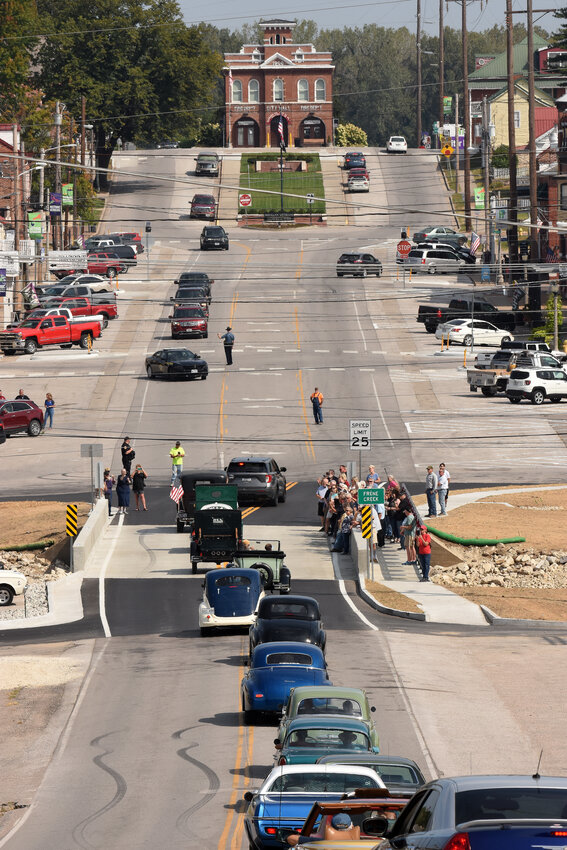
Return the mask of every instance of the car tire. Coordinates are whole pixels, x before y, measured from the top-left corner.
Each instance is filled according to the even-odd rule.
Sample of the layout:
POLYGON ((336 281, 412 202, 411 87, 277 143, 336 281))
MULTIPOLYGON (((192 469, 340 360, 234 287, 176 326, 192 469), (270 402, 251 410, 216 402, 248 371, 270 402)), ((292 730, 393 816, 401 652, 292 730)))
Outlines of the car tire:
POLYGON ((106 272, 106 276, 110 279, 114 279, 117 275, 117 270, 114 268, 108 268, 106 272))
POLYGON ((281 503, 286 503, 287 493, 285 486, 284 487, 283 492, 279 494, 278 501, 281 503))
POLYGON ((171 339, 177 339, 179 338, 179 334, 174 334, 172 331, 171 335, 171 339))
POLYGON ((273 589, 274 579, 274 574, 272 569, 267 563, 259 562, 251 567, 254 569, 257 569, 261 576, 263 585, 266 590, 270 590, 273 589))
POLYGON ((434 265, 430 265, 428 268, 428 272, 431 276, 432 275, 436 273, 436 268, 434 265))
POLYGON ((205 332, 202 336, 203 339, 207 339, 208 337, 208 332, 205 332))
POLYGON ((211 630, 206 628, 201 627, 200 630, 200 636, 202 637, 206 637, 207 635, 211 630))
POLYGON ((107 316, 105 314, 101 314, 103 317, 102 326, 101 326, 103 330, 107 328, 108 326, 109 321, 107 316))
POLYGON ((382 271, 382 269, 380 269, 380 270, 376 272, 376 276, 377 278, 381 277, 382 271))
POLYGON ((204 381, 206 380, 208 376, 207 374, 203 374, 202 376, 201 374, 201 380, 204 381))
POLYGON ((33 419, 29 424, 27 429, 29 436, 34 437, 38 436, 41 432, 41 425, 38 419, 33 419))
POLYGON ((126 273, 127 271, 127 267, 125 264, 121 264, 119 268, 119 272, 122 274, 126 273))
POLYGON ((153 379, 154 376, 152 368, 149 364, 146 369, 147 378, 150 380, 153 379))
POLYGON ((93 340, 92 334, 88 333, 84 333, 81 337, 79 344, 81 349, 87 349, 92 346, 93 340))
POLYGON ((198 561, 191 561, 191 568, 192 574, 196 574, 197 572, 198 561))
POLYGON ((25 353, 31 355, 35 354, 38 349, 38 345, 36 340, 32 339, 28 339, 25 343, 24 348, 25 353))
POLYGON ((183 533, 185 525, 185 523, 181 520, 177 519, 176 522, 176 529, 178 534, 183 533))
POLYGON ((267 505, 273 507, 277 507, 278 503, 278 493, 276 489, 276 493, 275 496, 274 496, 268 500, 267 505))
MULTIPOLYGON (((255 712, 250 710, 245 710, 244 708, 243 713, 244 711, 244 722, 246 725, 250 725, 254 723, 255 717, 255 712)), ((252 843, 249 847, 253 847, 252 843)))
POLYGON ((546 395, 544 390, 537 388, 532 391, 531 397, 531 403, 538 406, 542 404, 545 400, 546 395))
POLYGON ((501 343, 508 343, 512 341, 511 337, 510 336, 506 336, 501 339, 501 343))
POLYGON ((497 389, 494 387, 481 387, 481 391, 484 396, 488 397, 492 397, 497 395, 497 389))
POLYGON ((14 593, 13 589, 7 585, 0 585, 0 606, 4 607, 10 605, 13 599, 14 593))
POLYGON ((463 339, 463 346, 468 347, 472 346, 471 345, 473 340, 472 335, 466 335, 463 339))
POLYGON ((513 397, 508 397, 509 402, 513 404, 518 404, 521 402, 521 398, 513 397))

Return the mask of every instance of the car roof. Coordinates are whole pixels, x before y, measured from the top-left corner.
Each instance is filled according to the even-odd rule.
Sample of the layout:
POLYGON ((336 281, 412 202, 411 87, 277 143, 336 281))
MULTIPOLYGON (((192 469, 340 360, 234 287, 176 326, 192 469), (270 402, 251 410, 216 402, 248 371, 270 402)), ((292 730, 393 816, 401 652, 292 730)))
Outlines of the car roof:
POLYGON ((532 775, 486 775, 481 775, 446 777, 433 781, 436 783, 451 784, 456 792, 471 790, 478 790, 494 788, 535 788, 539 787, 567 789, 567 777, 545 776, 540 776, 536 778, 532 775))
MULTIPOLYGON (((206 583, 210 585, 220 577, 233 576, 241 576, 250 578, 253 583, 260 583, 261 579, 261 576, 258 570, 248 568, 226 567, 226 568, 210 570, 206 575, 205 578, 206 583)), ((264 647, 264 644, 259 645, 264 647)))
MULTIPOLYGON (((298 641, 271 641, 259 644, 254 647, 253 654, 265 650, 267 654, 281 652, 295 652, 304 653, 308 651, 315 650, 319 653, 322 653, 322 649, 314 644, 298 641)), ((255 572, 259 571, 253 570, 255 572)))
POLYGON ((313 773, 317 774, 323 772, 331 774, 364 775, 374 780, 377 776, 380 783, 378 787, 385 787, 385 785, 378 775, 374 770, 360 766, 329 764, 299 764, 293 765, 288 764, 284 765, 279 765, 273 768, 265 779, 261 786, 272 784, 273 780, 279 776, 301 773, 313 773))
POLYGON ((289 724, 287 730, 287 734, 298 729, 321 729, 338 728, 351 731, 364 733, 368 737, 368 724, 362 720, 348 716, 338 718, 335 714, 330 717, 324 717, 317 715, 304 717, 303 715, 293 719, 289 724))
POLYGON ((306 602, 313 604, 319 607, 318 601, 312 597, 304 595, 285 594, 283 597, 281 595, 265 597, 263 601, 263 607, 269 607, 276 604, 306 602))
POLYGON ((362 702, 368 699, 364 689, 335 686, 299 686, 294 688, 291 695, 293 700, 301 701, 302 699, 318 697, 324 699, 339 698, 348 699, 352 698, 362 702))
POLYGON ((232 458, 229 463, 244 462, 250 462, 271 461, 273 458, 269 456, 258 456, 251 455, 247 456, 240 456, 232 458))
POLYGON ((345 753, 343 757, 337 753, 329 755, 322 756, 318 763, 324 764, 343 763, 350 763, 354 764, 358 762, 380 764, 388 764, 411 767, 412 769, 416 769, 421 773, 418 765, 413 760, 406 757, 376 754, 377 753, 345 753), (342 762, 343 758, 349 761, 342 762))

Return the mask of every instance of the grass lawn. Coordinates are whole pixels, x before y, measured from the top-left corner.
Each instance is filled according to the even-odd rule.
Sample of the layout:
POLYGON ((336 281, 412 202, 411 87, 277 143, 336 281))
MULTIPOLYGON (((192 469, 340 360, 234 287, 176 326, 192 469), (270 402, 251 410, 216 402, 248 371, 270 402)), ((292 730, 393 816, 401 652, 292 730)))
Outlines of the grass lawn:
MULTIPOLYGON (((283 160, 306 160, 308 170, 301 172, 283 171, 283 211, 304 214, 312 213, 320 215, 326 212, 325 201, 315 201, 312 205, 307 204, 306 197, 308 193, 313 193, 316 198, 324 198, 324 191, 319 154, 303 154, 287 153, 283 160), (287 193, 296 194, 303 197, 288 197, 287 193)), ((262 214, 266 212, 278 212, 281 208, 281 177, 279 171, 259 173, 255 171, 255 162, 259 159, 279 162, 279 153, 248 155, 241 156, 240 186, 248 188, 252 197, 252 205, 247 208, 239 207, 239 213, 262 214), (268 190, 278 193, 275 195, 267 194, 261 190, 268 190)))

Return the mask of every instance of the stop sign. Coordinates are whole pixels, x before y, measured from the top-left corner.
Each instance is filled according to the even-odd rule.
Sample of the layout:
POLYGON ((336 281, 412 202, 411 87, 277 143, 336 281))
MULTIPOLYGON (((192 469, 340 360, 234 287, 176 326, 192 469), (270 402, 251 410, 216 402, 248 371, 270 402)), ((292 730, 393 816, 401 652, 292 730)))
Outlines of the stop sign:
POLYGON ((239 202, 240 206, 246 207, 250 205, 251 205, 251 195, 247 193, 243 194, 239 194, 239 202))
POLYGON ((409 255, 410 251, 412 247, 411 243, 407 240, 402 240, 397 243, 397 253, 400 259, 406 259, 409 255))

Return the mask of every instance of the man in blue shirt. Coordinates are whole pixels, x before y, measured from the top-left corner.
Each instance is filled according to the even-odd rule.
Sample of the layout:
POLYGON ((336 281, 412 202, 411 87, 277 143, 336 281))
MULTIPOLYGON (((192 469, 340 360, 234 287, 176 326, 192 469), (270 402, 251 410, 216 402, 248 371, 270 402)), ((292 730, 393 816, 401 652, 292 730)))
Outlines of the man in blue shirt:
POLYGON ((232 365, 232 351, 235 339, 234 335, 231 331, 231 327, 227 326, 225 335, 217 334, 218 338, 223 340, 224 348, 226 359, 226 365, 232 365))

